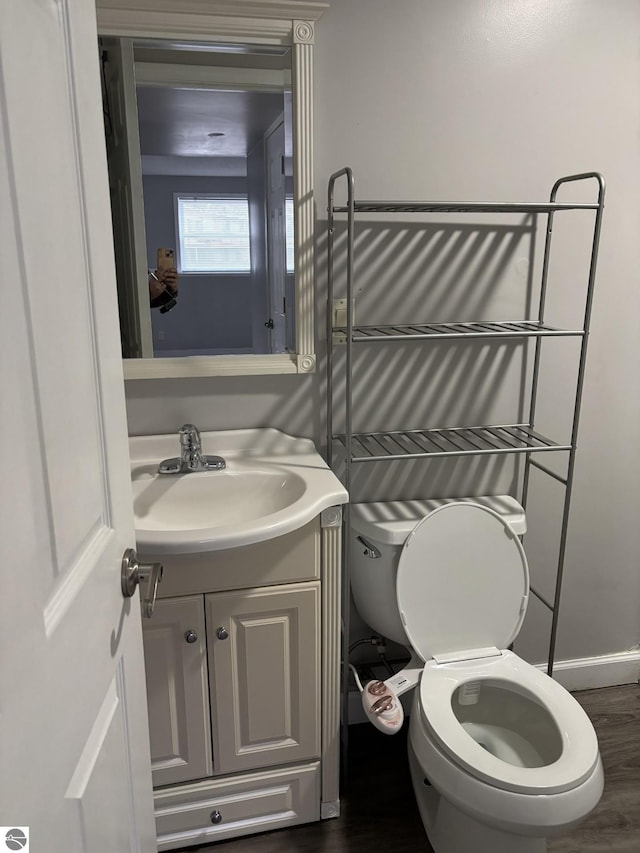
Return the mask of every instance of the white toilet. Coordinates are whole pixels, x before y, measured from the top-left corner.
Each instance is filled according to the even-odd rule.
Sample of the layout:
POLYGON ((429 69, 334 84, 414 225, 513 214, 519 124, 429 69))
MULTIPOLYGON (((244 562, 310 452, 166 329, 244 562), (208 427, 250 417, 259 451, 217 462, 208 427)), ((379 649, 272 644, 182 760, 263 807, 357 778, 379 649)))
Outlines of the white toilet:
POLYGON ((415 794, 428 837, 436 853, 544 853, 547 837, 579 823, 597 804, 603 791, 603 773, 595 730, 582 708, 563 687, 507 649, 522 626, 528 600, 529 575, 526 557, 517 535, 525 531, 524 511, 512 497, 496 496, 452 501, 419 501, 352 505, 351 512, 351 583, 355 604, 362 617, 376 632, 410 647, 414 659, 407 669, 383 683, 396 695, 417 683, 409 728, 409 760, 415 794))

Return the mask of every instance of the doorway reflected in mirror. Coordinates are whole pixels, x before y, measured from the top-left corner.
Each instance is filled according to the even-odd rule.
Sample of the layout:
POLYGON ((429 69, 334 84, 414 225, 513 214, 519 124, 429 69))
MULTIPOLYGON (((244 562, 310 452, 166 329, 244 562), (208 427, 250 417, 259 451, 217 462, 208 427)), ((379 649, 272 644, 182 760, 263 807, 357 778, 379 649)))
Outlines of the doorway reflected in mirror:
POLYGON ((292 105, 290 47, 203 44, 108 37, 99 40, 123 358, 175 357, 196 355, 286 353, 295 350, 294 318, 292 105), (177 291, 171 310, 156 309, 149 292, 158 289, 157 253, 160 247, 174 248, 177 291))

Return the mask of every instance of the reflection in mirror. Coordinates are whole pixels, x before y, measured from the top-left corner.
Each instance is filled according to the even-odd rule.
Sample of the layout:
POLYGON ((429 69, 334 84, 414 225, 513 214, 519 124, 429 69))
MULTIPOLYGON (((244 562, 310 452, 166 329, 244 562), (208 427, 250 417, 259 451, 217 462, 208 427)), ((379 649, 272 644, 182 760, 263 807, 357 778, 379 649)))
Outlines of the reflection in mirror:
POLYGON ((224 45, 106 37, 100 41, 105 121, 123 357, 138 358, 251 353, 283 353, 295 351, 291 61, 290 46, 224 45))

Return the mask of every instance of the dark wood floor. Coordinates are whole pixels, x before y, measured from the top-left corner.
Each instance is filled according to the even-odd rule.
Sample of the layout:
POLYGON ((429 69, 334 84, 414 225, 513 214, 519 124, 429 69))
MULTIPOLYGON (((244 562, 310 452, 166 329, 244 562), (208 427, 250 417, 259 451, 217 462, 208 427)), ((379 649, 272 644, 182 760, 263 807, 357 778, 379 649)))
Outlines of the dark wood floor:
MULTIPOLYGON (((186 848, 184 852, 217 853, 366 853, 431 853, 415 804, 406 759, 406 730, 394 737, 385 736, 368 724, 351 726, 349 741, 349 782, 342 796, 340 818, 196 848, 186 848)), ((590 716, 598 734, 605 771, 605 792, 597 809, 580 827, 549 842, 549 853, 640 853, 640 685, 628 685, 619 687, 577 693, 576 697, 590 716)))
POLYGON ((565 836, 559 837, 549 843, 549 853, 640 853, 640 684, 589 691, 575 694, 591 719, 598 735, 605 774, 605 790, 598 807, 581 825, 565 836))

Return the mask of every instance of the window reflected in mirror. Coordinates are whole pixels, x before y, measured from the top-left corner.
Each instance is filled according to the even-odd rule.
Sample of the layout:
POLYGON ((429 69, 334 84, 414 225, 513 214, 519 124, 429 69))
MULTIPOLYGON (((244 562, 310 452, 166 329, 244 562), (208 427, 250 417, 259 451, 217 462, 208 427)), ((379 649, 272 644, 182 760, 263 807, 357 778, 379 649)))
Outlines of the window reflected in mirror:
POLYGON ((100 40, 104 110, 123 358, 138 358, 204 355, 288 353, 295 350, 291 47, 201 44, 105 37, 100 40))

